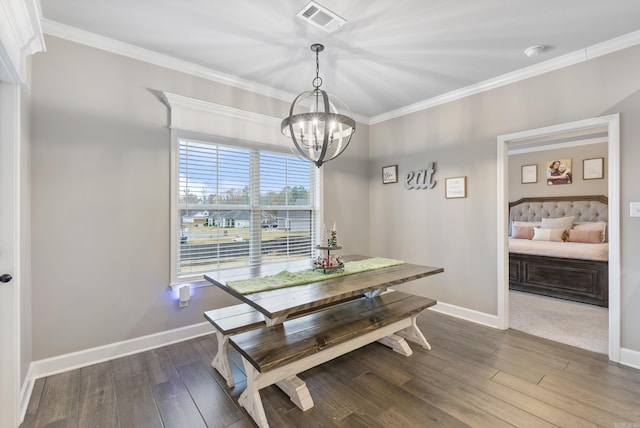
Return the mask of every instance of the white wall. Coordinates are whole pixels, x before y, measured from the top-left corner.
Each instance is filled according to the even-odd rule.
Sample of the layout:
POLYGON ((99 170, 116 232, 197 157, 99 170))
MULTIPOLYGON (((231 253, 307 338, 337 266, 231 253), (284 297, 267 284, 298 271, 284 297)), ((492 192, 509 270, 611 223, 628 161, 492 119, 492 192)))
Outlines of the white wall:
POLYGON ((640 200, 640 172, 636 165, 640 156, 640 81, 637 76, 640 71, 640 47, 636 46, 560 70, 371 126, 370 133, 370 243, 371 253, 444 267, 444 274, 406 285, 401 288, 453 305, 490 314, 497 315, 497 238, 496 221, 497 209, 496 136, 505 134, 621 112, 621 172, 622 298, 622 347, 640 352, 640 334, 635 326, 640 325, 640 265, 636 262, 640 252, 640 219, 628 217, 628 201, 640 200), (438 162, 435 178, 439 182, 434 190, 405 190, 402 185, 381 185, 380 166, 398 163, 401 177, 406 171, 424 167, 430 161, 438 162), (444 199, 443 183, 445 177, 468 176, 468 197, 464 199, 444 199))

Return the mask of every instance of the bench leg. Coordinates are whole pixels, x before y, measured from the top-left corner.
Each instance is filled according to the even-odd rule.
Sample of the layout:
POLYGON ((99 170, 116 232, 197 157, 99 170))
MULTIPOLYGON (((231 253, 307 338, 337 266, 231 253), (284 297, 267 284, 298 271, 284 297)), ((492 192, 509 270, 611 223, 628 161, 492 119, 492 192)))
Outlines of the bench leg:
POLYGON ((239 403, 249 414, 260 428, 267 428, 269 427, 264 410, 259 392, 260 387, 257 381, 260 374, 244 357, 242 359, 246 374, 247 380, 247 386, 240 396, 239 403))
POLYGON ((431 350, 431 346, 426 339, 421 330, 417 327, 416 320, 417 315, 413 315, 411 322, 411 326, 395 333, 404 338, 421 346, 427 350, 431 350))
POLYGON ((230 366, 228 356, 228 341, 229 337, 216 330, 218 346, 217 352, 212 361, 211 366, 216 369, 221 376, 225 379, 229 388, 233 388, 235 385, 230 366))
POLYGON ((276 383, 278 387, 290 397, 291 401, 295 403, 297 407, 304 411, 308 410, 314 406, 313 400, 307 387, 305 382, 296 376, 291 377, 276 383))
POLYGON ((378 342, 393 349, 394 351, 406 356, 412 356, 412 351, 410 347, 407 343, 405 339, 396 334, 392 334, 382 338, 377 341, 378 342))

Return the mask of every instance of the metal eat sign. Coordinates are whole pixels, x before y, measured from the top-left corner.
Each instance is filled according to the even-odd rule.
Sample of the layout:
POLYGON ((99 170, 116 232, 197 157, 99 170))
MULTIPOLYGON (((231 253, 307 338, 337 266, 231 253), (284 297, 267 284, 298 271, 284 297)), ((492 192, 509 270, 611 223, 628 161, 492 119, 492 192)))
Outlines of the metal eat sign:
POLYGON ((430 162, 426 169, 415 171, 409 171, 405 174, 404 181, 404 187, 407 189, 431 189, 436 186, 437 181, 433 180, 433 176, 435 172, 435 162, 430 162))

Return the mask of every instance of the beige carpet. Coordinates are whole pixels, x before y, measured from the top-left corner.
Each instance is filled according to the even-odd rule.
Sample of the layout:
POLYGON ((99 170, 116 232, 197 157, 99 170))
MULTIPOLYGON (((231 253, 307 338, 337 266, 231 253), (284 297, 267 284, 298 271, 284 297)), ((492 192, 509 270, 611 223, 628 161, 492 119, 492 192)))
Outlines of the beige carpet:
POLYGON ((608 355, 608 309, 595 306, 532 294, 514 291, 510 291, 509 296, 510 322, 510 328, 555 341, 608 355))

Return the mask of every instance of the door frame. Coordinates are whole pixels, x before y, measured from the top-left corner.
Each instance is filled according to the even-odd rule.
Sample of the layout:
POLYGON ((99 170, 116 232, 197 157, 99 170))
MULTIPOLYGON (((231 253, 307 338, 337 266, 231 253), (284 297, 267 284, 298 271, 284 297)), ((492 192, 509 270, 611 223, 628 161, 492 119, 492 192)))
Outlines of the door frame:
POLYGON ((607 127, 608 133, 607 169, 608 173, 608 203, 609 271, 609 359, 617 363, 620 359, 620 305, 620 282, 621 276, 620 255, 620 113, 604 116, 497 136, 497 217, 498 239, 497 259, 498 289, 497 301, 498 317, 497 324, 499 329, 509 329, 508 247, 508 151, 534 138, 547 137, 556 134, 602 127, 607 127))
POLYGON ((20 353, 20 277, 19 273, 20 239, 19 157, 20 137, 20 86, 0 81, 0 194, 2 198, 0 209, 0 274, 9 273, 13 278, 10 283, 0 284, 0 347, 2 354, 0 361, 0 427, 18 426, 21 384, 20 353))

